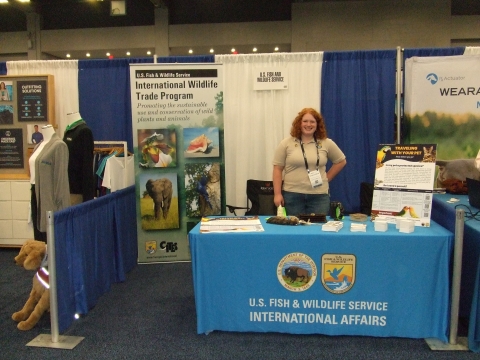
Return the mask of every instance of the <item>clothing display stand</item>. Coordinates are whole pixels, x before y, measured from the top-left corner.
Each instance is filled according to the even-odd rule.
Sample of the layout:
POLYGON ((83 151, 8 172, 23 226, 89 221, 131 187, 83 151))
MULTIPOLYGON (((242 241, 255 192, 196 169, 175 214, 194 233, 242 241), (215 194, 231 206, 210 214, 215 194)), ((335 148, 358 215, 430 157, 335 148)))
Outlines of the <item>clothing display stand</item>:
MULTIPOLYGON (((123 149, 124 159, 124 168, 126 171, 127 167, 127 159, 128 155, 127 146, 127 142, 125 141, 94 141, 94 146, 101 145, 110 145, 108 146, 116 145, 114 146, 122 145, 124 150, 123 149)), ((126 183, 127 178, 127 174, 125 170, 124 175, 124 183, 126 183)))

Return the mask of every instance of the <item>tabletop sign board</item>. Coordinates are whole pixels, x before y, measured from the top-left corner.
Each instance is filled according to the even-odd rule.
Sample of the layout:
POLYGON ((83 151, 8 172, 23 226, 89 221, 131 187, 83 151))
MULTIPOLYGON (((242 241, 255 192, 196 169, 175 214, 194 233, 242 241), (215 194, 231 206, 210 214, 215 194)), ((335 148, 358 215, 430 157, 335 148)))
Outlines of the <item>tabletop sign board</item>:
POLYGON ((253 76, 254 90, 283 90, 288 89, 288 73, 287 68, 273 67, 271 68, 257 68, 253 70, 253 76))
POLYGON ((49 124, 55 127, 54 75, 19 75, 15 76, 0 76, 0 180, 21 180, 29 178, 28 159, 37 143, 42 139, 42 127, 49 124))
POLYGON ((372 205, 372 220, 383 219, 390 223, 396 223, 401 218, 414 220, 415 226, 430 227, 430 222, 434 180, 435 176, 436 144, 411 144, 405 145, 401 144, 393 145, 383 144, 378 146, 372 205))

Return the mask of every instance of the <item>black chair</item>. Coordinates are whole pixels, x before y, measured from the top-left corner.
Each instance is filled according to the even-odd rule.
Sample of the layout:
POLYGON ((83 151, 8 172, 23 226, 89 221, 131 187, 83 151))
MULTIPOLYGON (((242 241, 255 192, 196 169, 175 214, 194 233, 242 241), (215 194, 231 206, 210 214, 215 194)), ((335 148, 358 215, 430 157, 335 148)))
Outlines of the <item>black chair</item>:
POLYGON ((247 182, 246 194, 247 192, 247 203, 246 207, 242 207, 227 205, 226 206, 230 212, 236 215, 236 210, 241 209, 246 209, 245 215, 249 216, 252 215, 276 215, 277 211, 273 200, 274 198, 273 181, 269 181, 249 179, 247 182))
POLYGON ((364 214, 369 216, 371 215, 372 203, 374 187, 374 184, 365 182, 361 182, 360 187, 360 212, 364 214))

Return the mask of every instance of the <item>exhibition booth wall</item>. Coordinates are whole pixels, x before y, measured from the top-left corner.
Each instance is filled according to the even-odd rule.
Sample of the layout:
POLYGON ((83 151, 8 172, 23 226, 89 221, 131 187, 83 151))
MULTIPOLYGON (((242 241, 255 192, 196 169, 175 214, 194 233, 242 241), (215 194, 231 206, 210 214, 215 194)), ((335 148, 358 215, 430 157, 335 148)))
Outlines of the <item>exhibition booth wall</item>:
MULTIPOLYGON (((304 107, 319 108, 325 119, 329 137, 337 143, 346 155, 348 164, 331 184, 332 200, 340 201, 348 212, 358 212, 360 208, 359 194, 361 182, 373 182, 375 167, 375 155, 378 144, 395 142, 396 61, 398 56, 396 50, 237 55, 169 57, 157 58, 157 63, 186 63, 215 62, 223 64, 225 77, 224 115, 225 135, 225 185, 226 203, 243 207, 246 202, 246 180, 251 179, 271 180, 273 153, 278 143, 288 135, 293 118, 304 107), (288 89, 253 91, 253 70, 264 67, 280 67, 288 70, 289 78, 288 89)), ((128 149, 132 149, 132 120, 130 96, 129 65, 133 63, 154 63, 153 57, 137 59, 87 60, 14 61, 0 63, 0 74, 9 75, 40 74, 53 74, 55 78, 55 113, 59 133, 63 133, 66 113, 80 110, 82 116, 92 130, 95 140, 128 141, 128 149)), ((465 47, 454 48, 404 49, 404 59, 415 56, 440 56, 463 55, 465 47)))
MULTIPOLYGON (((246 203, 245 187, 247 178, 271 180, 273 151, 280 140, 288 136, 292 120, 303 107, 319 108, 325 118, 328 134, 346 154, 348 164, 331 185, 332 200, 340 201, 348 212, 359 211, 360 182, 373 182, 375 167, 375 156, 378 144, 395 142, 396 61, 397 50, 367 51, 211 56, 157 58, 158 63, 185 63, 216 62, 224 65, 225 92, 224 103, 226 202, 241 206, 246 203), (268 67, 286 68, 289 75, 288 89, 253 91, 253 77, 255 69, 268 67)), ((79 110, 94 134, 95 141, 124 140, 132 149, 132 114, 131 110, 129 68, 132 63, 154 63, 153 58, 137 59, 62 61, 21 61, 0 63, 0 75, 51 74, 55 76, 55 110, 58 132, 62 133, 66 126, 66 113, 79 110)), ((130 227, 128 221, 119 223, 115 207, 133 210, 136 204, 117 204, 116 200, 110 202, 108 211, 99 206, 99 199, 55 214, 55 237, 68 239, 79 245, 81 234, 106 247, 98 253, 111 268, 101 271, 95 268, 96 260, 85 255, 79 257, 66 254, 68 244, 56 245, 65 260, 82 259, 86 262, 78 266, 79 272, 66 273, 57 280, 68 284, 66 294, 59 294, 59 313, 66 323, 61 323, 61 331, 66 330, 73 319, 72 312, 84 314, 94 306, 99 296, 108 290, 112 282, 123 281, 124 275, 134 264, 136 249, 135 223, 130 227), (98 235, 97 231, 103 224, 115 224, 129 227, 108 231, 113 238, 105 243, 107 233, 98 235), (68 221, 70 211, 83 212, 72 222, 68 221), (93 210, 97 208, 105 217, 98 226, 92 223, 101 217, 93 210), (114 236, 131 234, 120 241, 114 236), (88 235, 85 224, 96 233, 88 235), (66 221, 62 226, 57 220, 65 216, 66 221), (98 279, 95 283, 81 283, 85 280, 98 279), (89 291, 76 292, 76 286, 89 291), (100 271, 93 274, 88 271, 100 271)), ((414 56, 440 56, 463 55, 465 48, 446 48, 442 49, 405 49, 403 59, 414 56)), ((124 195, 134 202, 134 188, 124 195)), ((136 216, 125 216, 134 222, 136 216)), ((112 194, 111 199, 121 194, 112 194)))

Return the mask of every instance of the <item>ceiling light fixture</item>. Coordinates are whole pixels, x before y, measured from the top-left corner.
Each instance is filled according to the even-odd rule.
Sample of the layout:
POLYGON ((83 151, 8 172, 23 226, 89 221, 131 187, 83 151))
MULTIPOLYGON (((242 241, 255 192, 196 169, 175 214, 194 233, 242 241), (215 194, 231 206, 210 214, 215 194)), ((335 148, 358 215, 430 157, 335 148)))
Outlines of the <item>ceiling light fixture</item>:
POLYGON ((106 54, 107 57, 111 55, 110 54, 108 51, 106 54))
POLYGON ((71 56, 71 55, 67 53, 66 56, 68 58, 72 57, 71 56))
POLYGON ((90 57, 91 56, 90 53, 86 53, 86 57, 90 57))
POLYGON ((212 47, 210 50, 210 53, 214 53, 214 49, 212 47))
POLYGON ((126 53, 127 56, 130 56, 130 52, 128 50, 126 53))
POLYGON ((274 51, 279 51, 279 47, 275 47, 274 51))
POLYGON ((252 50, 253 52, 257 52, 257 48, 255 46, 252 50))
POLYGON ((190 48, 188 52, 190 53, 188 54, 190 54, 194 53, 193 52, 192 48, 191 50, 190 48))
POLYGON ((236 51, 235 48, 232 48, 231 51, 233 53, 236 51))
POLYGON ((151 55, 151 51, 147 51, 147 55, 151 55))
POLYGON ((117 16, 126 15, 126 1, 124 0, 117 1, 113 0, 111 2, 110 16, 117 16))

